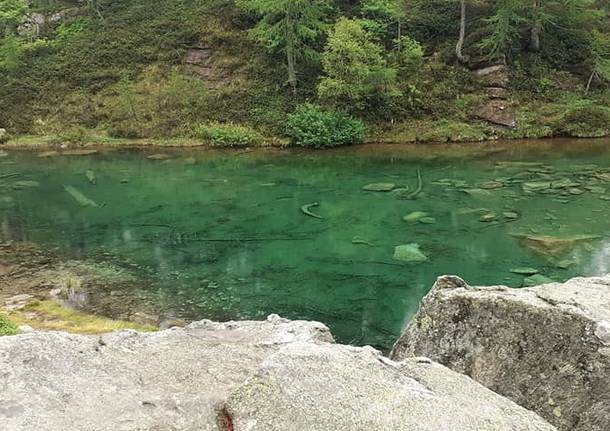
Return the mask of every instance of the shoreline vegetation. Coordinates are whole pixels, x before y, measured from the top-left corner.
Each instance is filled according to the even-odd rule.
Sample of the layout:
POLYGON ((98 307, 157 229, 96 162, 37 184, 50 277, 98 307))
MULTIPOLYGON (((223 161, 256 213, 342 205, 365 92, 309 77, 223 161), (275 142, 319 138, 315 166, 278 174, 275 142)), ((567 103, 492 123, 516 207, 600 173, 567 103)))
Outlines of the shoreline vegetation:
POLYGON ((610 136, 610 22, 606 4, 584 0, 571 1, 569 6, 519 0, 495 2, 400 0, 362 0, 355 2, 324 0, 262 2, 258 0, 161 0, 152 9, 145 1, 9 0, 0 12, 0 128, 13 138, 7 146, 59 145, 118 146, 127 143, 143 146, 281 147, 290 145, 323 148, 366 142, 478 142, 487 140, 568 137, 581 138, 610 136))
MULTIPOLYGON (((151 149, 184 150, 217 150, 230 149, 237 153, 261 150, 289 150, 308 149, 297 145, 292 145, 288 140, 274 139, 264 140, 256 145, 243 147, 227 146, 218 146, 191 138, 145 138, 141 139, 125 138, 114 138, 97 135, 87 135, 77 142, 63 141, 56 135, 39 136, 35 135, 24 135, 8 139, 6 143, 0 145, 0 150, 43 151, 40 157, 50 157, 67 152, 74 152, 74 155, 93 155, 97 151, 126 149, 147 151, 151 149)), ((544 141, 545 143, 572 141, 590 142, 607 141, 610 135, 583 137, 557 136, 549 138, 545 137, 490 137, 479 139, 420 141, 416 139, 408 140, 394 139, 389 135, 368 139, 361 143, 352 145, 347 148, 400 147, 426 146, 432 148, 449 145, 458 146, 482 144, 504 144, 513 142, 526 145, 544 141)))

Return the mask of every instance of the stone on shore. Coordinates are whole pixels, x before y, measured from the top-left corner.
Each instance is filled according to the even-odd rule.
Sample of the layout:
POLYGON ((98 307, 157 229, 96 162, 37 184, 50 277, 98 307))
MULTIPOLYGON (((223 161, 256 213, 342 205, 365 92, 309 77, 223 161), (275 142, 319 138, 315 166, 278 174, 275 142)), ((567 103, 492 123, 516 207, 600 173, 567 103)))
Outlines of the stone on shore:
POLYGON ((552 430, 556 429, 536 415, 471 380, 423 357, 395 364, 370 347, 358 348, 333 344, 330 332, 321 323, 289 321, 271 315, 266 322, 239 322, 217 323, 205 321, 156 333, 123 331, 97 336, 84 336, 53 332, 38 332, 17 336, 0 338, 0 418, 1 428, 12 431, 59 431, 72 430, 105 431, 167 430, 182 431, 247 431, 408 430, 435 431, 454 430, 467 431, 552 430))
POLYGON ((441 277, 423 301, 418 312, 395 345, 390 357, 396 361, 413 356, 426 356, 472 378, 492 390, 539 414, 562 430, 579 431, 610 431, 610 276, 601 278, 576 278, 563 284, 553 283, 531 288, 515 289, 504 287, 471 287, 458 277, 441 277))

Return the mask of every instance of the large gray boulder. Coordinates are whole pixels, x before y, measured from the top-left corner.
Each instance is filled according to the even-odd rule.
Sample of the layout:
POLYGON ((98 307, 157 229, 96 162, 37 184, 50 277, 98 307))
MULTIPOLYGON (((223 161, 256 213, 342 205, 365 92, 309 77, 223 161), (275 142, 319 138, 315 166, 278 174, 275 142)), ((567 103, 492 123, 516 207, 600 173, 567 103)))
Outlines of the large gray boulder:
POLYGON ((308 430, 458 430, 462 431, 555 430, 537 415, 492 392, 465 376, 459 375, 426 359, 414 359, 401 363, 392 362, 372 349, 334 345, 327 327, 311 322, 292 322, 273 316, 265 322, 194 323, 186 328, 147 334, 125 331, 93 337, 41 332, 0 339, 0 429, 10 431, 113 431, 168 430, 177 431, 308 430))
POLYGON ((298 431, 319 431, 342 430, 356 431, 389 430, 439 431, 450 430, 471 431, 549 430, 554 428, 537 416, 467 378, 425 358, 415 358, 399 363, 388 360, 372 349, 333 345, 319 345, 296 343, 284 347, 264 362, 258 372, 231 395, 226 407, 226 412, 236 430, 262 431, 275 430, 298 431))
POLYGON ((564 284, 554 283, 531 288, 513 289, 501 286, 489 287, 471 287, 458 277, 441 277, 423 301, 418 312, 395 345, 390 356, 395 360, 424 355, 474 379, 494 391, 539 414, 562 430, 610 431, 610 277, 573 279, 564 284))
POLYGON ((0 337, 0 429, 8 431, 63 431, 218 430, 218 410, 231 391, 257 370, 260 363, 284 344, 296 341, 315 343, 333 340, 328 329, 320 323, 292 322, 273 317, 266 322, 214 323, 205 321, 192 324, 186 328, 144 334, 133 331, 122 331, 96 337, 40 332, 13 337, 0 337))

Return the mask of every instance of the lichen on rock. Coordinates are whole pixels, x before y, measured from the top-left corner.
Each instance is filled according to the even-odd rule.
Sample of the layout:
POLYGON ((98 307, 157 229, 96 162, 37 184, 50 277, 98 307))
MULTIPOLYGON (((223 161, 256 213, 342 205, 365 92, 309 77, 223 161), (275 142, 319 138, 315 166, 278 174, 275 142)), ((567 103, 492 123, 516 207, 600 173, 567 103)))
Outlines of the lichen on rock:
POLYGON ((579 431, 605 431, 610 429, 610 289, 610 276, 598 278, 576 278, 564 284, 554 283, 529 288, 513 289, 501 286, 489 287, 473 287, 451 281, 456 277, 440 277, 432 291, 423 300, 418 312, 396 343, 390 356, 395 360, 424 355, 474 379, 496 392, 539 414, 562 430, 579 431))

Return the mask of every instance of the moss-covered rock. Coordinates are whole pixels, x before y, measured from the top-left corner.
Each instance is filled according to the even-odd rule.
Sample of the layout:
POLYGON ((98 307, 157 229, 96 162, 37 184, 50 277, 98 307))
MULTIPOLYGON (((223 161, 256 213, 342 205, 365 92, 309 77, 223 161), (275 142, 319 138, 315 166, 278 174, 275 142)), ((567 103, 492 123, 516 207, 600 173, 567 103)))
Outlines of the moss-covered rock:
POLYGON ((74 310, 63 306, 58 302, 51 300, 33 300, 18 310, 10 312, 9 316, 13 324, 23 325, 27 325, 35 329, 61 331, 80 334, 98 334, 123 329, 132 329, 147 332, 158 330, 156 326, 125 321, 111 319, 74 310))

